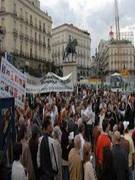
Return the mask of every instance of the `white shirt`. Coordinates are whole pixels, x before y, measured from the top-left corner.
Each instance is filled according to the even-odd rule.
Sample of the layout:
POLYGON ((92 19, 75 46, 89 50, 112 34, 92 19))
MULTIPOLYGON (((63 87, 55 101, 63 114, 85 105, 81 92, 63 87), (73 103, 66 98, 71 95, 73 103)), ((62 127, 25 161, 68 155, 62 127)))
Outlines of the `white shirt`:
POLYGON ((100 118, 99 123, 100 128, 102 129, 102 123, 105 117, 105 114, 101 115, 100 113, 99 118, 100 118))
POLYGON ((89 105, 84 112, 84 114, 88 119, 87 123, 88 125, 92 125, 95 121, 95 114, 92 110, 92 106, 90 105, 89 105))
POLYGON ((37 165, 39 169, 40 166, 40 150, 41 142, 43 137, 42 135, 39 139, 38 145, 37 158, 37 165))
POLYGON ((84 166, 84 180, 96 180, 95 174, 94 170, 90 161, 89 161, 85 163, 84 166))
POLYGON ((19 162, 21 161, 14 161, 12 167, 12 171, 11 180, 28 180, 28 178, 25 173, 25 172, 23 165, 19 162))
POLYGON ((83 147, 85 143, 85 141, 81 133, 79 134, 81 142, 80 155, 81 160, 83 160, 83 147))

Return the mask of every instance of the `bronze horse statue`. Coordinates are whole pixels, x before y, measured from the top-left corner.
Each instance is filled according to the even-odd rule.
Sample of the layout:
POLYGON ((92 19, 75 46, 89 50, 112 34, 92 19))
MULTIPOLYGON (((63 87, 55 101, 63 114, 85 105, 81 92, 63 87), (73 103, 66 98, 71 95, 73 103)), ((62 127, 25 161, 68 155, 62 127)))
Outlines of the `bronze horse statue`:
POLYGON ((68 54, 72 54, 72 58, 73 60, 73 56, 78 53, 76 51, 76 47, 78 44, 77 39, 71 40, 70 38, 66 48, 65 49, 63 57, 63 62, 65 59, 66 58, 70 55, 68 54))

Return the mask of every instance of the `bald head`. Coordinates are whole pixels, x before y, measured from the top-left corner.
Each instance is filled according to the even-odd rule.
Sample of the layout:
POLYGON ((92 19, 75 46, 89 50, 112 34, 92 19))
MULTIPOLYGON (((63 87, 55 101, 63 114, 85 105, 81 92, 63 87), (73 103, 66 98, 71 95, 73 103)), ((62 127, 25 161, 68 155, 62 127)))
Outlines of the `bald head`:
POLYGON ((80 149, 81 145, 81 143, 80 136, 78 135, 76 135, 74 139, 74 146, 76 149, 80 149))

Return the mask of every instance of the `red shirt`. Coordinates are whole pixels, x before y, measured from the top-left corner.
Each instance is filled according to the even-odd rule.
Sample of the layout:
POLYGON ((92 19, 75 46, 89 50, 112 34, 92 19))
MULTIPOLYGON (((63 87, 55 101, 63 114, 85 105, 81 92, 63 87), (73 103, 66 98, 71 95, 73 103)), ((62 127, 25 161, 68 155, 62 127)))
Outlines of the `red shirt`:
POLYGON ((111 141, 107 134, 103 133, 105 134, 102 133, 98 138, 96 148, 96 152, 97 162, 100 164, 102 164, 103 160, 103 151, 104 147, 108 147, 111 148, 111 141))

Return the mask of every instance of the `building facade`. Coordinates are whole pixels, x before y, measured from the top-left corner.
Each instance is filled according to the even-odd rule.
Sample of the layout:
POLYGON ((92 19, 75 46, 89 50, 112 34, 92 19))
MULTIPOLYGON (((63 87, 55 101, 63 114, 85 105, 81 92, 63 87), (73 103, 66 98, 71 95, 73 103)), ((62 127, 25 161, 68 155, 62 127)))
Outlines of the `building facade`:
POLYGON ((64 24, 57 27, 52 30, 52 59, 55 64, 62 67, 63 61, 63 57, 65 49, 68 43, 70 38, 73 40, 76 39, 78 44, 76 48, 76 50, 77 54, 75 55, 74 59, 77 64, 78 74, 81 76, 88 76, 90 64, 91 62, 91 40, 90 33, 87 32, 76 27, 72 24, 64 24))
POLYGON ((26 66, 34 68, 41 68, 43 71, 45 67, 45 61, 51 61, 51 42, 52 24, 52 20, 50 16, 48 16, 48 14, 43 12, 40 8, 40 4, 39 0, 0 0, 0 25, 4 30, 5 34, 3 40, 1 41, 1 52, 5 52, 6 51, 12 54, 13 58, 15 58, 15 63, 18 68, 26 66))
POLYGON ((130 41, 124 40, 115 40, 113 39, 109 41, 100 41, 98 48, 98 54, 100 58, 99 59, 99 60, 102 59, 106 62, 107 62, 106 71, 107 69, 108 75, 114 74, 113 73, 117 72, 122 74, 123 70, 125 69, 128 73, 127 78, 129 79, 127 80, 135 81, 135 49, 133 45, 130 41))

